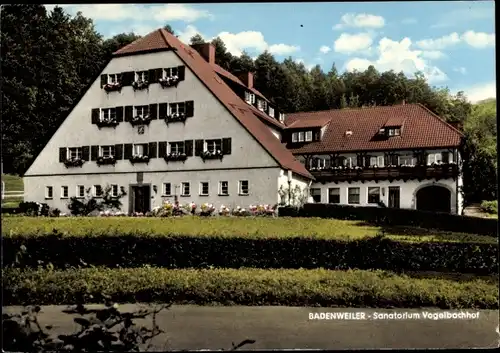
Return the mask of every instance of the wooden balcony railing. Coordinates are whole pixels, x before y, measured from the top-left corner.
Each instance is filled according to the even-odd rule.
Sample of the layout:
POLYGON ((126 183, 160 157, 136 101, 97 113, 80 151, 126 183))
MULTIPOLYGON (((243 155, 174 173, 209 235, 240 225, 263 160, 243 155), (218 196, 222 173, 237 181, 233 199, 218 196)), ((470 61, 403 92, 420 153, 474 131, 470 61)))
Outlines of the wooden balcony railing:
POLYGON ((326 168, 320 169, 312 168, 308 168, 312 175, 320 182, 360 181, 401 180, 405 180, 444 179, 452 178, 455 180, 459 173, 457 164, 441 164, 439 165, 432 165, 402 166, 378 167, 346 168, 326 168))

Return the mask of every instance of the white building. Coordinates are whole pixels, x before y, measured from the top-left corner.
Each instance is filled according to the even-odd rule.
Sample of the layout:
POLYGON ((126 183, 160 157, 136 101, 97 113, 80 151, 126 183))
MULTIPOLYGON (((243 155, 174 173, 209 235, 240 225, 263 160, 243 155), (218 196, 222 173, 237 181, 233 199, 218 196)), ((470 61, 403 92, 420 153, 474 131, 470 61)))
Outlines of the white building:
MULTIPOLYGON (((76 105, 24 175, 26 200, 44 202, 66 213, 70 196, 84 197, 87 188, 98 197, 106 185, 111 186, 114 194, 125 191, 123 212, 146 212, 168 200, 181 202, 212 203, 217 207, 221 205, 246 207, 251 204, 276 204, 291 196, 295 202, 309 190, 316 201, 364 205, 379 200, 392 207, 429 208, 430 204, 451 212, 461 212, 461 202, 459 190, 461 181, 456 165, 447 162, 459 162, 460 133, 421 106, 413 105, 369 109, 292 114, 286 117, 253 87, 253 77, 250 72, 238 77, 215 65, 215 48, 209 44, 189 47, 163 29, 159 29, 119 50, 76 105), (384 154, 403 150, 414 152, 419 156, 429 152, 428 163, 437 165, 389 168, 382 162, 384 154), (342 165, 354 167, 361 164, 361 155, 367 155, 367 166, 351 175, 341 174, 330 166, 342 165), (429 203, 428 198, 437 196, 442 201, 429 203), (377 133, 385 125, 384 135, 377 133), (386 125, 394 119, 398 124, 386 125), (349 157, 341 161, 337 157, 349 157)), ((417 160, 401 155, 396 164, 417 164, 417 160)))

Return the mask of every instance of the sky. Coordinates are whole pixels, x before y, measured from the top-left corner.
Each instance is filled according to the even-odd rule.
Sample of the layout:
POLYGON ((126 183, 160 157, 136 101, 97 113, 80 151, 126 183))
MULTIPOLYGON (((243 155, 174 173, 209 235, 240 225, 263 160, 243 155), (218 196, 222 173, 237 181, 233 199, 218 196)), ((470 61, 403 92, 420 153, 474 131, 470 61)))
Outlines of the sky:
MULTIPOLYGON (((112 4, 60 5, 73 16, 80 10, 84 16, 93 19, 97 31, 107 38, 117 34, 132 32, 144 35, 169 23, 181 40, 187 43, 194 34, 198 33, 207 40, 219 36, 233 55, 239 55, 244 51, 254 58, 267 49, 280 61, 290 56, 310 68, 318 64, 328 72, 334 62, 340 72, 348 70, 365 70, 370 64, 381 71, 391 70, 402 71, 410 77, 417 71, 423 72, 431 86, 448 87, 452 93, 463 91, 472 102, 496 96, 494 1, 416 1, 411 2, 339 2, 267 3, 139 4, 112 4)), ((55 5, 45 5, 49 10, 55 5)))

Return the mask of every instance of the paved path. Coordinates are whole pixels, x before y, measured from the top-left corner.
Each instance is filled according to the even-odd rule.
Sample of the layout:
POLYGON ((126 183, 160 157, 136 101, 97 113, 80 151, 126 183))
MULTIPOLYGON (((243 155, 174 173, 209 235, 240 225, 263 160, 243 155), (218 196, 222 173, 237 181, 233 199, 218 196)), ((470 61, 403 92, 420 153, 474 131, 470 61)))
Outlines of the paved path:
MULTIPOLYGON (((498 311, 490 310, 479 311, 479 319, 461 320, 431 320, 422 318, 422 310, 411 310, 339 309, 296 307, 204 307, 188 306, 174 306, 158 315, 157 322, 166 333, 155 339, 153 350, 210 349, 229 349, 232 342, 238 343, 246 339, 257 340, 254 344, 243 347, 243 349, 291 349, 295 348, 330 349, 425 348, 442 348, 499 347, 500 336, 494 331, 498 325, 498 311), (361 312, 373 319, 364 320, 309 320, 309 312, 338 312, 361 312), (375 313, 421 313, 421 319, 383 320, 374 320, 375 313)), ((71 315, 59 313, 66 307, 44 306, 40 315, 40 322, 45 325, 50 324, 57 325, 53 332, 58 334, 73 332, 77 327, 71 315)), ((122 311, 129 312, 137 309, 137 305, 127 304, 120 307, 122 311)), ((4 312, 18 311, 20 307, 4 307, 4 312)), ((443 312, 429 308, 429 312, 443 312)))
POLYGON ((473 204, 469 206, 465 208, 464 207, 463 214, 466 216, 476 217, 485 218, 489 218, 489 215, 483 211, 480 205, 481 204, 473 204))

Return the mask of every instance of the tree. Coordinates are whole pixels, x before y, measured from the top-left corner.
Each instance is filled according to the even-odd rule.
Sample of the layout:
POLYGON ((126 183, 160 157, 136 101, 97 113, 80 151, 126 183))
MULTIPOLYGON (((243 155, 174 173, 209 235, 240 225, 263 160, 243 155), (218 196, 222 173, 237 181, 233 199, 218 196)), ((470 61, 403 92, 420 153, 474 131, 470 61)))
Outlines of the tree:
POLYGON ((175 32, 169 24, 167 24, 162 28, 165 30, 169 33, 173 35, 175 35, 175 32))
POLYGON ((190 40, 190 45, 204 44, 206 43, 202 36, 199 34, 195 34, 190 40))
POLYGON ((215 49, 215 61, 218 65, 227 70, 231 69, 230 68, 230 64, 232 57, 231 53, 227 52, 227 50, 226 46, 222 40, 218 37, 217 37, 212 40, 212 44, 214 45, 215 49))

